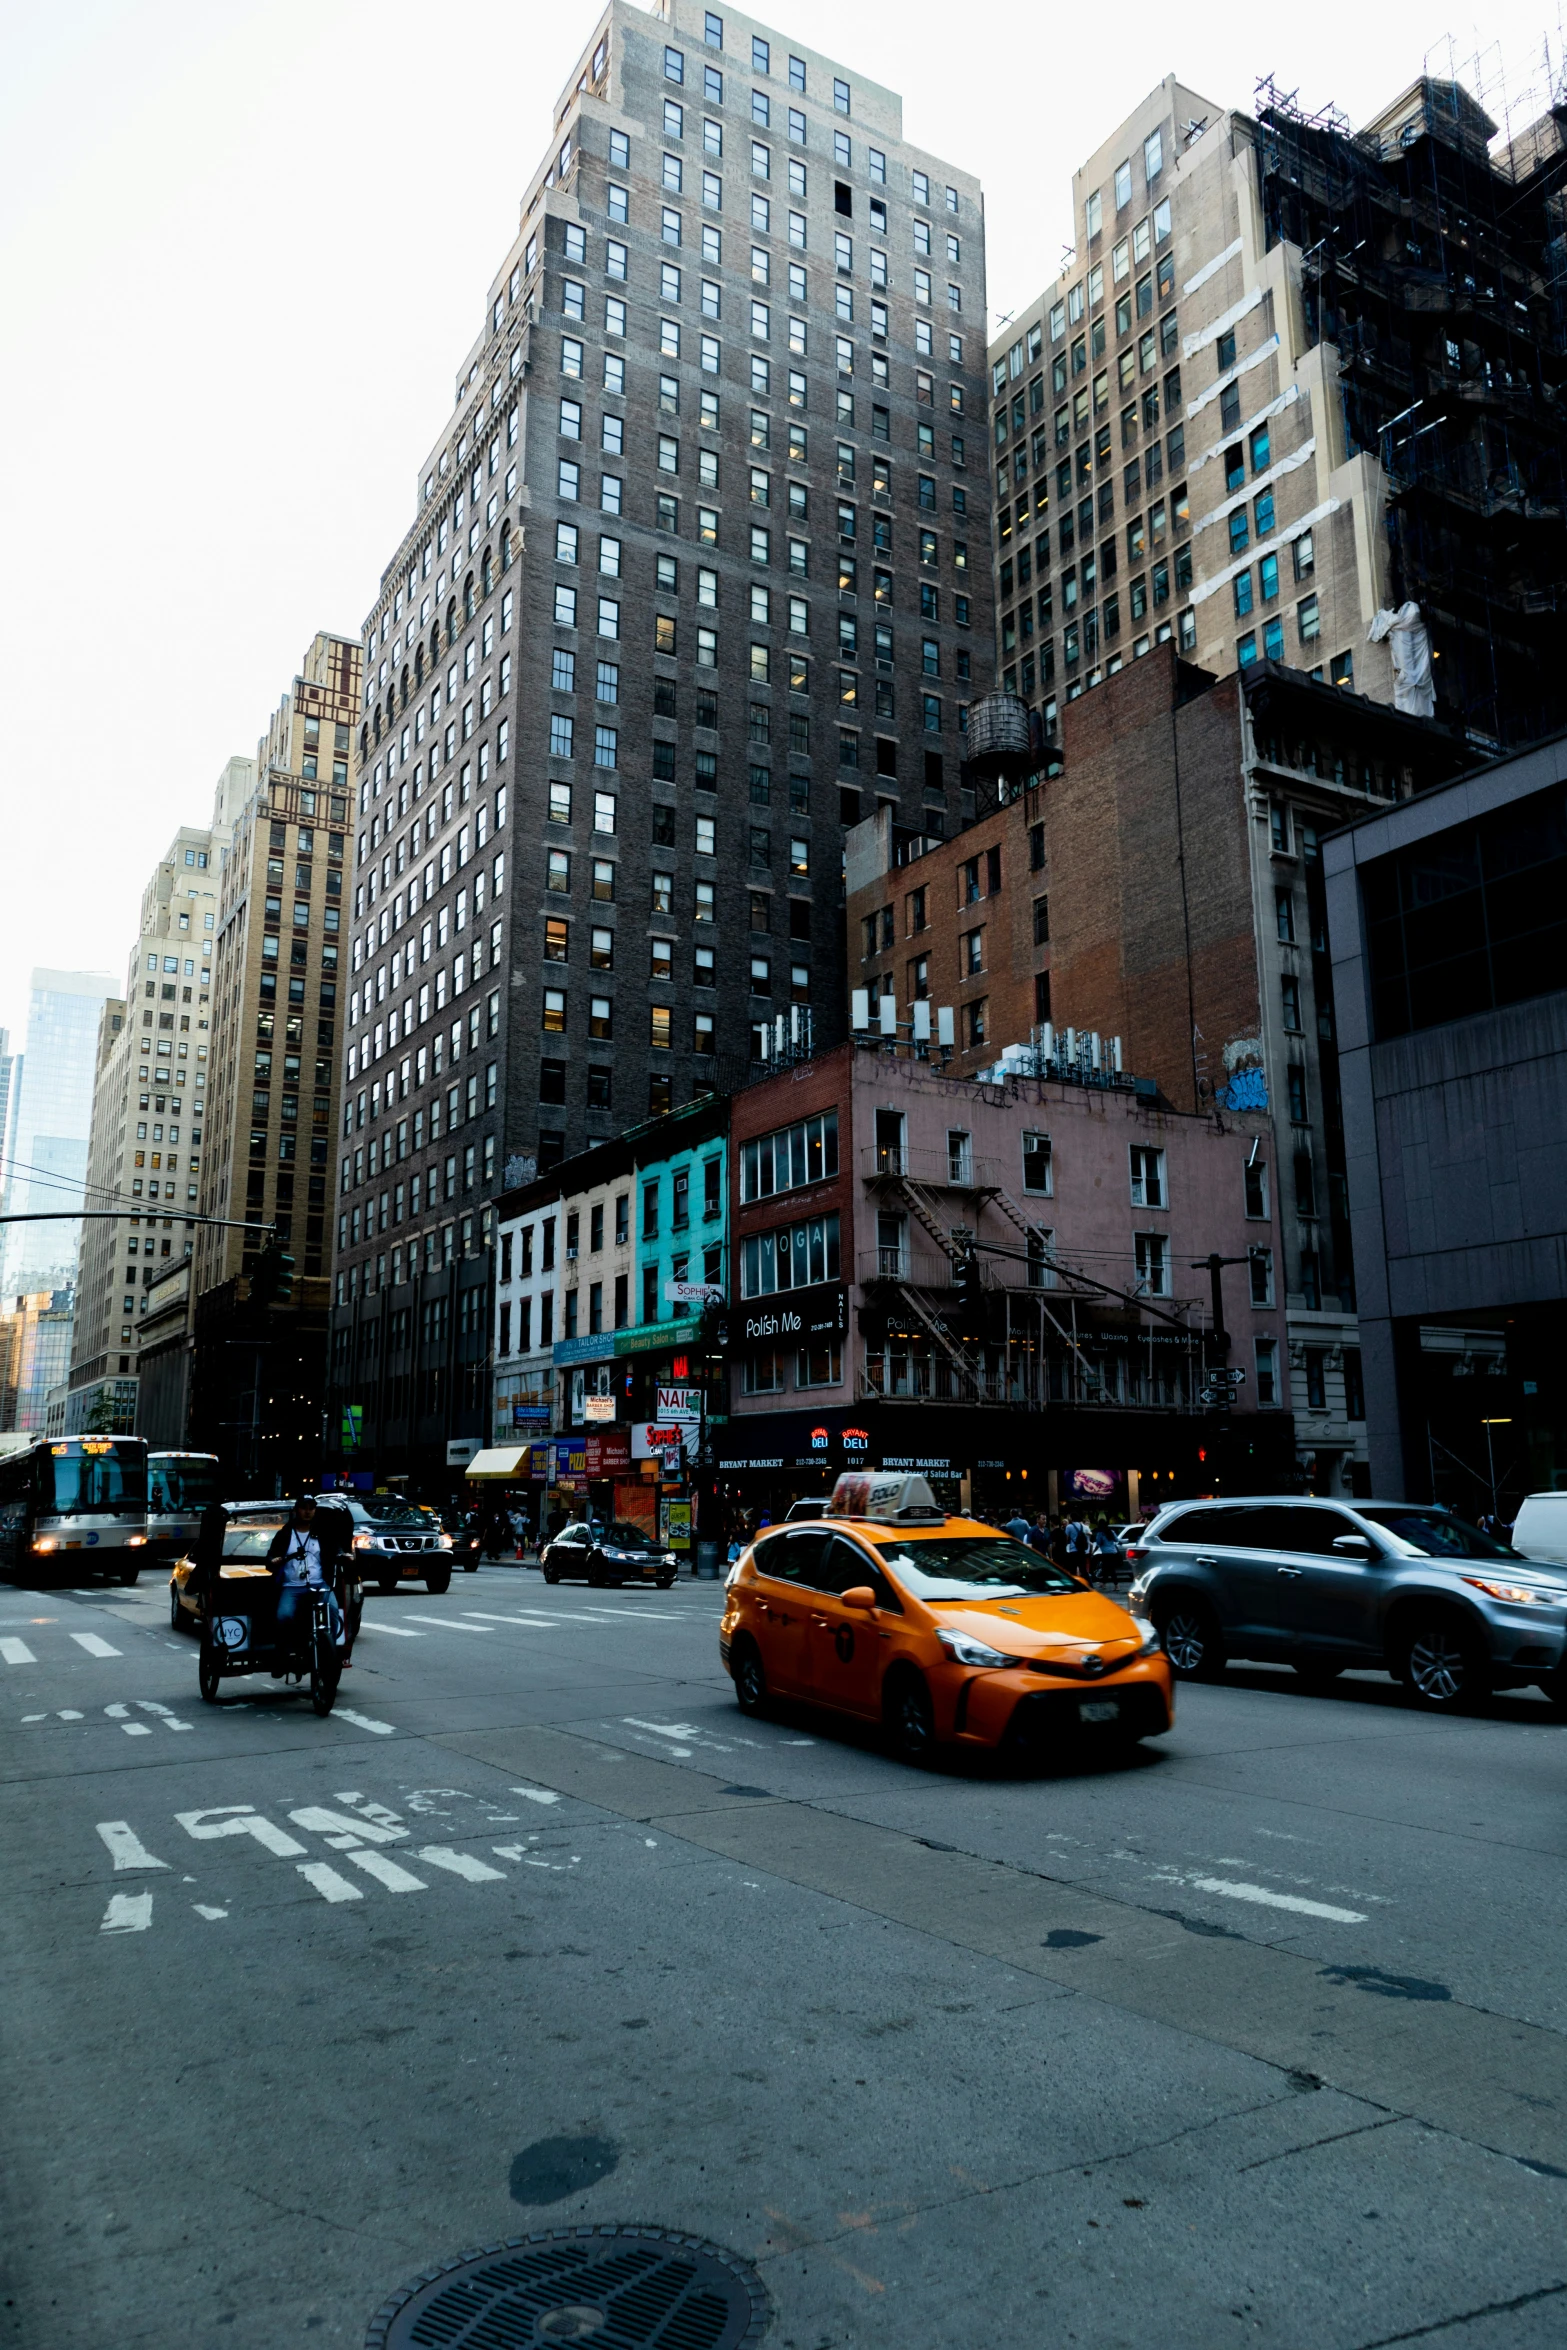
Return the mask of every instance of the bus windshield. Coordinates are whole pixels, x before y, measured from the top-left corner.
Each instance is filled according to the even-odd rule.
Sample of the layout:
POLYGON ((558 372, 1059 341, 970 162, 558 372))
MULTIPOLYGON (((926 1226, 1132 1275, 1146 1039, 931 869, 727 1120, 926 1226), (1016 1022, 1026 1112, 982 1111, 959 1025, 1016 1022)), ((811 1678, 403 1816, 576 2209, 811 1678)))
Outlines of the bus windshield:
POLYGON ((41 1503, 42 1513, 62 1515, 145 1509, 147 1491, 146 1456, 140 1443, 123 1444, 111 1439, 81 1438, 50 1444, 44 1457, 52 1474, 52 1499, 46 1491, 41 1503))
POLYGON ((221 1483, 217 1456, 198 1454, 152 1454, 148 1460, 148 1506, 151 1511, 200 1511, 221 1497, 221 1483))

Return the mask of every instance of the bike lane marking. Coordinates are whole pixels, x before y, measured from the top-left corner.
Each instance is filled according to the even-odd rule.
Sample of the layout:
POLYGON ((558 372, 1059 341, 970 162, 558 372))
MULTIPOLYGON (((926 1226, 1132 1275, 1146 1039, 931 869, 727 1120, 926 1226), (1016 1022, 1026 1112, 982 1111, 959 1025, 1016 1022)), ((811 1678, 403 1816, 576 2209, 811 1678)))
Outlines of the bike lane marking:
POLYGON ((112 1896, 99 1929, 101 1933, 124 1933, 145 1931, 150 1928, 152 1920, 153 1896, 151 1891, 137 1894, 116 1894, 112 1896))
POLYGON ((355 1864, 391 1891, 400 1893, 427 1890, 425 1883, 381 1852, 372 1850, 353 1850, 348 1854, 355 1864))
POLYGON ((96 1832, 113 1858, 116 1871, 166 1870, 170 1865, 150 1853, 126 1821, 108 1821, 97 1823, 96 1832))
POLYGON ((364 1730, 379 1735, 394 1735, 394 1726, 363 1715, 339 1704, 334 1709, 332 1718, 344 1721, 364 1730))

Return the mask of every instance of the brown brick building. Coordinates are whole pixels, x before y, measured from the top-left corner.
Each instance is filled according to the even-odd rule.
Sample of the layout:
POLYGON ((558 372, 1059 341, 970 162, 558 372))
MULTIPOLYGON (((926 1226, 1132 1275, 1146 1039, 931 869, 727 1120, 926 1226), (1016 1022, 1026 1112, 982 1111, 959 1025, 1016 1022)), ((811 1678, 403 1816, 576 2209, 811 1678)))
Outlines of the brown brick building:
POLYGON ((946 843, 923 842, 881 822, 850 835, 846 916, 850 985, 895 994, 904 1024, 921 990, 957 1013, 950 1068, 963 1075, 994 1067, 1048 1018, 1058 1056, 1068 1031, 1120 1039, 1122 1066, 1182 1111, 1218 1118, 1261 1109, 1272 1117, 1272 1144, 1252 1166, 1261 1206, 1276 1195, 1301 1471, 1320 1491, 1346 1490, 1364 1469, 1365 1439, 1332 994, 1323 914, 1320 843, 1326 831, 1444 780, 1468 762, 1457 735, 1267 662, 1219 679, 1186 663, 1166 643, 1063 709, 1059 773, 984 814, 946 843))

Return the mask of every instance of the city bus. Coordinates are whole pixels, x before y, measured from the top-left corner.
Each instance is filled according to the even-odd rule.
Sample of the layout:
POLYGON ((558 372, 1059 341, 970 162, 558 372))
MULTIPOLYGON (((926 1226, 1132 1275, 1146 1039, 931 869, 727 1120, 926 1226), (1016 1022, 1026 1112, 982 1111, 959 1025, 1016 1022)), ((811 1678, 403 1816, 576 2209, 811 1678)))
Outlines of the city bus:
POLYGON ((152 1451, 147 1458, 147 1566, 165 1567, 194 1550, 202 1513, 210 1503, 221 1499, 220 1467, 217 1455, 187 1451, 152 1451))
POLYGON ((29 1579, 50 1576, 62 1569, 73 1575, 88 1571, 109 1576, 124 1586, 134 1585, 145 1559, 147 1542, 147 1446, 143 1438, 83 1436, 39 1442, 0 1460, 0 1572, 29 1579))

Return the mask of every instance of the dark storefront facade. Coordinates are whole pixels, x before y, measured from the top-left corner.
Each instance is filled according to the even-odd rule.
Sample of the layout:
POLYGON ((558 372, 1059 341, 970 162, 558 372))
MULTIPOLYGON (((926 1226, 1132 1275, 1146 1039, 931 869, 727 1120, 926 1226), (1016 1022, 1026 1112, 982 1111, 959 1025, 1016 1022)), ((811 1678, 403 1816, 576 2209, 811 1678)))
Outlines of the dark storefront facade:
POLYGON ((795 1499, 827 1494, 839 1473, 856 1468, 902 1469, 925 1475, 945 1506, 991 1517, 1080 1506, 1093 1517, 1147 1514, 1167 1501, 1214 1492, 1290 1490, 1294 1479, 1294 1429, 1289 1413, 1169 1414, 1070 1407, 1031 1410, 869 1400, 857 1407, 736 1417, 714 1432, 713 1455, 720 1512, 729 1522, 781 1516, 795 1499))

